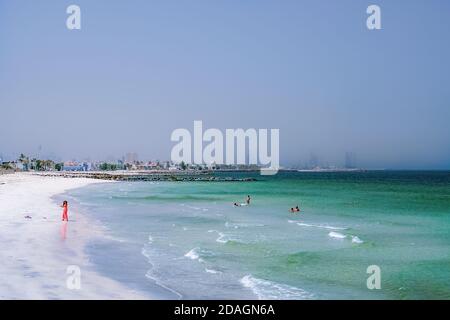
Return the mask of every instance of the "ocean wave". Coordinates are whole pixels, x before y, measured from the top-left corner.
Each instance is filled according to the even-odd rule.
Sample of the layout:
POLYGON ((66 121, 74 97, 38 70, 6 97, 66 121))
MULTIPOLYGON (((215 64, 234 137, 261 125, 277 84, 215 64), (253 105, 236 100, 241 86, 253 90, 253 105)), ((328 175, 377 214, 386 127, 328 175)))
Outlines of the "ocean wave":
POLYGON ((198 247, 196 247, 187 252, 184 256, 185 257, 193 260, 197 260, 200 262, 204 262, 203 258, 212 257, 216 255, 215 252, 206 249, 202 249, 198 247))
POLYGON ((115 195, 110 197, 110 199, 120 200, 149 201, 166 201, 164 200, 177 201, 206 201, 210 202, 215 201, 219 201, 223 199, 217 197, 197 195, 183 194, 178 195, 176 194, 154 194, 140 197, 136 196, 125 196, 115 195))
POLYGON ((357 244, 361 244, 365 242, 358 237, 359 236, 350 235, 346 235, 341 233, 335 232, 330 232, 328 235, 333 238, 343 240, 341 239, 346 239, 350 237, 351 238, 351 242, 357 244))
POLYGON ((147 260, 151 267, 147 272, 145 275, 145 277, 151 280, 159 286, 174 294, 179 298, 177 299, 181 299, 183 298, 182 294, 168 286, 158 277, 155 274, 156 267, 154 263, 151 258, 152 258, 152 256, 144 247, 141 252, 141 254, 147 258, 147 260))
MULTIPOLYGON (((192 249, 183 256, 185 257, 194 260, 196 260, 201 263, 205 265, 207 263, 200 257, 205 256, 209 256, 213 255, 213 253, 209 251, 203 250, 197 247, 192 249)), ((206 267, 205 268, 205 272, 213 274, 221 274, 222 272, 218 270, 206 267)))
POLYGON ((267 280, 256 278, 251 275, 247 275, 240 279, 241 284, 245 287, 251 289, 256 296, 261 300, 296 300, 313 299, 314 295, 300 288, 294 287, 289 285, 283 284, 278 283, 267 280))
POLYGON ((233 225, 228 222, 225 222, 225 227, 229 228, 233 228, 237 229, 239 227, 237 225, 233 225))
POLYGON ((185 207, 189 209, 191 209, 201 211, 207 211, 210 209, 199 207, 187 205, 182 205, 185 207))
POLYGON ((124 243, 128 241, 125 239, 120 238, 107 234, 103 236, 105 237, 104 238, 109 240, 121 243, 124 243))
POLYGON ((355 236, 352 236, 352 243, 355 243, 360 244, 364 242, 365 241, 362 241, 359 237, 355 236))
POLYGON ((149 252, 147 250, 145 246, 144 247, 143 249, 142 247, 141 254, 149 260, 150 260, 151 256, 149 252))
POLYGON ((218 233, 219 237, 216 240, 216 242, 222 243, 226 243, 231 240, 227 238, 229 237, 228 236, 220 232, 218 233))
POLYGON ((327 235, 330 237, 338 239, 345 239, 347 236, 341 233, 335 232, 331 232, 327 235))
POLYGON ((225 244, 229 242, 242 242, 238 239, 234 238, 231 236, 216 230, 208 230, 208 233, 217 233, 218 235, 218 239, 217 237, 215 241, 223 244, 225 244))
POLYGON ((342 227, 338 227, 322 224, 309 224, 292 220, 288 220, 289 223, 295 223, 299 226, 304 227, 310 227, 326 229, 331 230, 345 230, 348 228, 342 227))
POLYGON ((178 296, 179 301, 180 300, 183 298, 182 294, 166 285, 160 280, 155 276, 152 274, 152 270, 150 270, 146 273, 145 277, 153 281, 157 285, 178 296))
POLYGON ((252 223, 233 223, 225 222, 225 227, 230 228, 238 229, 239 228, 245 228, 258 227, 262 227, 266 226, 264 224, 252 223))
POLYGON ((98 206, 97 204, 90 202, 85 202, 81 201, 78 203, 82 206, 89 206, 91 207, 98 206))
POLYGON ((200 256, 199 251, 198 253, 199 248, 194 248, 192 249, 184 255, 184 256, 193 260, 196 260, 200 258, 200 256))
POLYGON ((337 227, 326 225, 318 225, 302 223, 297 223, 297 225, 302 226, 309 227, 313 227, 326 229, 333 230, 344 230, 347 228, 341 227, 337 227))
POLYGON ((215 274, 220 274, 223 272, 214 269, 206 268, 205 267, 205 271, 208 273, 215 274))

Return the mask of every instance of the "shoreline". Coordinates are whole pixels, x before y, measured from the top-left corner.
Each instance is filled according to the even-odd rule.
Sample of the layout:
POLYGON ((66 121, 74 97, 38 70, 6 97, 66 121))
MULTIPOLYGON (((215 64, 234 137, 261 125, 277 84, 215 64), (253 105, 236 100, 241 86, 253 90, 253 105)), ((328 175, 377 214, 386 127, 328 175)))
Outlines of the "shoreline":
POLYGON ((106 181, 83 178, 75 179, 66 179, 59 177, 45 177, 28 173, 14 173, 16 174, 0 175, 0 242, 4 246, 0 253, 0 273, 5 275, 0 281, 0 299, 159 299, 155 296, 150 296, 146 293, 131 289, 116 281, 104 276, 96 271, 85 251, 86 244, 90 241, 103 238, 101 231, 92 224, 88 220, 80 211, 69 208, 69 223, 60 222, 61 209, 55 201, 55 197, 62 195, 68 191, 97 183, 105 183, 106 181), (79 266, 81 283, 81 289, 69 289, 67 283, 70 273, 66 273, 69 266, 79 266))

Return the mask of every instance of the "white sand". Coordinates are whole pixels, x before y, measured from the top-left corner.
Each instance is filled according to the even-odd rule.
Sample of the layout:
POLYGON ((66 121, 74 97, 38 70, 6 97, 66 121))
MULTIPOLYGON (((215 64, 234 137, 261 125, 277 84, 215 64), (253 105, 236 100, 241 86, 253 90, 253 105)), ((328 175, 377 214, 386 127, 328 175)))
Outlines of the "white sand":
POLYGON ((80 212, 75 212, 69 207, 69 219, 75 219, 67 224, 66 235, 64 240, 64 224, 61 220, 62 209, 50 198, 67 190, 105 181, 78 178, 64 178, 39 176, 28 173, 18 173, 16 174, 0 175, 0 299, 135 299, 150 298, 142 293, 131 290, 114 281, 96 273, 83 251, 86 242, 93 237, 103 236, 80 212), (66 284, 68 276, 67 269, 71 264, 79 267, 81 271, 81 290, 69 289, 66 284), (33 219, 25 219, 26 215, 30 215, 33 219))

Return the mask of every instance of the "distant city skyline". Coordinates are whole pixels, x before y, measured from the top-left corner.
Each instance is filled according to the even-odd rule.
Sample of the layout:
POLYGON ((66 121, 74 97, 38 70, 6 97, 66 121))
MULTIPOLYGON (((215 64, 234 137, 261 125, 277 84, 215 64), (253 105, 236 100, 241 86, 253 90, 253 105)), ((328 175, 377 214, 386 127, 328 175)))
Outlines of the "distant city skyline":
POLYGON ((447 40, 450 29, 450 21, 443 14, 450 11, 450 2, 444 0, 420 1, 351 1, 272 1, 268 0, 232 1, 114 1, 49 1, 29 2, 0 0, 0 157, 13 158, 23 153, 56 160, 86 159, 99 160, 116 159, 135 152, 141 159, 170 161, 171 133, 178 128, 192 129, 193 120, 202 120, 206 128, 228 129, 271 128, 280 129, 280 165, 289 167, 328 166, 399 169, 450 169, 450 90, 450 44, 447 40), (66 26, 66 9, 72 3, 82 8, 82 30, 68 30, 66 26), (372 4, 381 6, 382 30, 367 30, 367 7, 372 4))

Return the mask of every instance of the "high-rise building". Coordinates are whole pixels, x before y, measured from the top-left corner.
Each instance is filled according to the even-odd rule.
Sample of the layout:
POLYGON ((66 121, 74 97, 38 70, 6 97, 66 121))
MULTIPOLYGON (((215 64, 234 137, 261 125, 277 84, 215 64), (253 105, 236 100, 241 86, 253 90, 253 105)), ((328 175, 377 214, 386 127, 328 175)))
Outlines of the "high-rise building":
POLYGON ((127 153, 125 156, 125 163, 128 164, 133 164, 137 162, 138 160, 138 154, 136 153, 127 153))
POLYGON ((345 157, 345 168, 349 169, 353 169, 356 168, 356 154, 353 152, 346 152, 345 157))
POLYGON ((313 153, 311 153, 310 156, 308 165, 310 169, 313 169, 318 167, 319 165, 319 160, 317 155, 313 153))

